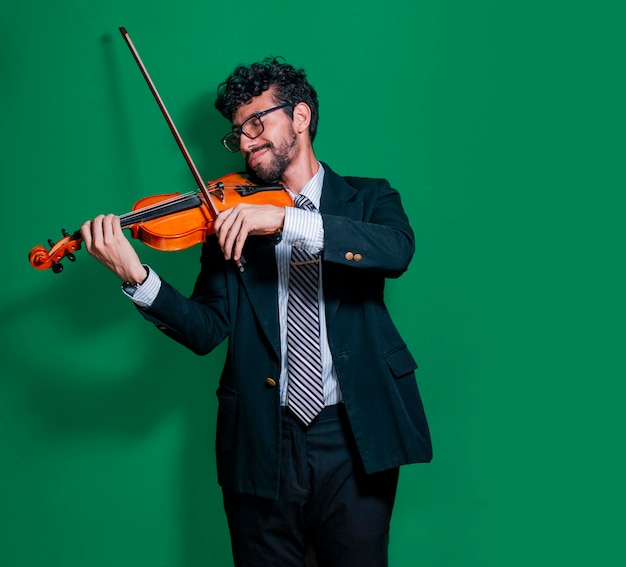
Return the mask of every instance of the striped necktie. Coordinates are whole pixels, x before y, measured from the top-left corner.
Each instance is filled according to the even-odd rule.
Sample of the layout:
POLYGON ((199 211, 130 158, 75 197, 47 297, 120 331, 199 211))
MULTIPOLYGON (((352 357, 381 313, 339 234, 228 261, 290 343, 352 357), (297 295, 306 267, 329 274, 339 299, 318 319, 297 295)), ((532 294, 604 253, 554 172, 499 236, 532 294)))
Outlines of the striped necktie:
MULTIPOLYGON (((289 283, 287 338, 288 342, 288 407, 305 425, 309 425, 324 407, 320 345, 318 287, 320 262, 319 257, 298 248, 292 247, 289 283)), ((308 210, 315 210, 314 205, 304 195, 296 195, 294 202, 295 206, 308 210)))

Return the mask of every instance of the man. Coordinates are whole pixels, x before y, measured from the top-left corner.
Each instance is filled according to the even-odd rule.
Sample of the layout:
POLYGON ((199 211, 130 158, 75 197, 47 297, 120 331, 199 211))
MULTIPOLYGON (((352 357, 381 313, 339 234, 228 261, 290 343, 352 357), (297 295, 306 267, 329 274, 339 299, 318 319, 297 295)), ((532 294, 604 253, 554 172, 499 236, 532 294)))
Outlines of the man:
POLYGON ((216 107, 233 125, 223 142, 229 151, 240 151, 252 176, 263 182, 278 181, 294 195, 295 207, 241 204, 220 213, 215 221, 216 234, 203 245, 200 272, 190 299, 181 295, 150 268, 143 265, 112 214, 86 222, 81 229, 87 251, 118 275, 143 316, 172 338, 199 354, 206 354, 228 337, 228 350, 217 393, 219 401, 216 446, 219 477, 236 566, 302 566, 308 545, 314 547, 319 566, 387 566, 388 533, 400 465, 431 460, 430 436, 414 375, 417 365, 390 319, 383 300, 385 278, 401 276, 414 254, 414 238, 398 194, 385 180, 341 177, 317 160, 312 145, 317 130, 318 99, 305 74, 276 58, 246 67, 239 66, 219 89, 216 107), (281 242, 262 236, 280 233, 281 242), (245 260, 245 271, 237 269, 245 260))

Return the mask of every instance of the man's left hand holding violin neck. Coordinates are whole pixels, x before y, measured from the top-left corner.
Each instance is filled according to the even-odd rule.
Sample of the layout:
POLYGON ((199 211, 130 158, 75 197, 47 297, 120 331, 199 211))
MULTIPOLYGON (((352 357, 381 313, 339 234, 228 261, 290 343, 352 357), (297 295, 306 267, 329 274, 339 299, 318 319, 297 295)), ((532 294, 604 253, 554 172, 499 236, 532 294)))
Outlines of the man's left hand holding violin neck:
POLYGON ((82 225, 80 230, 87 252, 120 278, 124 282, 134 282, 138 284, 142 283, 147 277, 147 269, 141 262, 136 251, 124 233, 118 216, 111 214, 107 215, 100 215, 82 225))

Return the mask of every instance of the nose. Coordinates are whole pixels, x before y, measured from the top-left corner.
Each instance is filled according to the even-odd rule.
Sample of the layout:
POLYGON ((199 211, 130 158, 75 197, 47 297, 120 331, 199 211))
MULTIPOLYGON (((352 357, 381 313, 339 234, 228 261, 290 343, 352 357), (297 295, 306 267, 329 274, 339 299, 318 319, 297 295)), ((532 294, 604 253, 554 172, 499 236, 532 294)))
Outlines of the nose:
POLYGON ((249 153, 251 149, 253 149, 255 144, 255 140, 253 140, 244 135, 242 135, 239 140, 240 150, 244 157, 249 153))

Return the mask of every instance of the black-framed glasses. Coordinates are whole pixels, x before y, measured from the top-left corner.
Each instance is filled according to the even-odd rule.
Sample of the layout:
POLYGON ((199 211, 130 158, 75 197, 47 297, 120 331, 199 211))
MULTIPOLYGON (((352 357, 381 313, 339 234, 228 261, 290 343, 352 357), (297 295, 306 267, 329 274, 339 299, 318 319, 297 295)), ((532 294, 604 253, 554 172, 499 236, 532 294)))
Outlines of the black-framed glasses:
POLYGON ((251 139, 255 139, 263 133, 264 127, 261 117, 277 110, 297 105, 291 102, 282 104, 254 114, 248 118, 237 128, 233 130, 223 137, 222 142, 227 150, 234 153, 240 150, 240 138, 242 134, 251 139))

